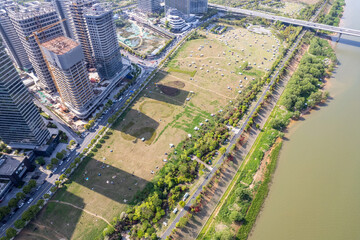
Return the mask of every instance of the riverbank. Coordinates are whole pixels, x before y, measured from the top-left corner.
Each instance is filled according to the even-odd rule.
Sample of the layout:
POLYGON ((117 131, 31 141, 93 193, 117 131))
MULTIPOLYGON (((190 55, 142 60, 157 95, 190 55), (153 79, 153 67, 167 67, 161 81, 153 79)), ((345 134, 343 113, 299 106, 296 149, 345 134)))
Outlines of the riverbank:
POLYGON ((250 232, 263 203, 268 193, 270 180, 266 180, 271 174, 271 166, 273 166, 273 155, 267 166, 264 179, 262 183, 253 183, 254 177, 257 172, 266 153, 278 148, 274 144, 277 136, 282 137, 282 132, 289 123, 292 117, 297 118, 300 114, 299 110, 304 110, 308 105, 312 107, 324 100, 327 95, 322 93, 319 89, 317 77, 324 77, 326 73, 325 69, 331 67, 330 65, 317 66, 317 70, 320 70, 320 76, 312 69, 314 75, 312 81, 306 82, 302 82, 312 84, 312 90, 301 96, 293 92, 294 89, 300 89, 305 90, 302 85, 295 84, 303 74, 310 74, 311 67, 309 65, 309 61, 314 61, 315 66, 329 57, 333 57, 329 51, 329 47, 324 40, 312 40, 309 50, 301 61, 299 66, 287 85, 284 93, 280 100, 281 105, 275 107, 262 133, 256 143, 248 161, 244 161, 245 166, 242 168, 242 172, 237 180, 237 186, 226 198, 216 216, 212 216, 212 220, 208 226, 204 228, 198 239, 210 239, 215 235, 230 235, 234 233, 234 230, 238 229, 237 234, 237 239, 246 239, 250 232), (239 189, 246 189, 252 193, 250 206, 244 209, 238 206, 246 206, 238 201, 236 195, 239 189), (243 217, 234 218, 235 212, 241 210, 243 217), (313 55, 319 54, 319 50, 324 53, 328 56, 313 55), (248 189, 249 184, 254 185, 254 189, 248 189), (290 94, 292 97, 291 101, 288 100, 290 94))

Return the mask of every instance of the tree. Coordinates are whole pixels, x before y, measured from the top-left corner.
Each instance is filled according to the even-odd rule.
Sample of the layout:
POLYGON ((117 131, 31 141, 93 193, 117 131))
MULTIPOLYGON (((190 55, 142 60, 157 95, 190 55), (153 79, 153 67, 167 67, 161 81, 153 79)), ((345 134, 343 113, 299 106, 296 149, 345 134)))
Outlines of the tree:
POLYGON ((182 208, 183 207, 185 206, 185 202, 184 201, 180 201, 179 204, 182 208))
POLYGON ((18 219, 18 220, 14 222, 14 224, 15 228, 20 229, 21 229, 25 227, 25 221, 21 219, 18 219))
POLYGON ((6 236, 9 240, 10 239, 16 236, 17 232, 14 228, 8 228, 6 231, 6 236))
POLYGON ((61 174, 59 178, 60 181, 63 181, 67 176, 65 174, 61 174))
POLYGON ((52 158, 51 160, 51 164, 54 165, 58 164, 59 160, 56 158, 52 158))
POLYGON ((33 179, 32 179, 28 182, 28 186, 30 186, 32 188, 36 187, 36 181, 33 179))
POLYGON ((221 147, 219 150, 220 153, 223 154, 226 152, 226 147, 221 147))
POLYGON ((11 209, 12 208, 16 207, 19 201, 17 198, 13 198, 9 200, 8 205, 11 209))
POLYGON ((35 161, 35 163, 42 166, 45 165, 45 161, 43 157, 38 157, 35 161))
POLYGON ((48 164, 46 167, 47 170, 51 170, 53 168, 53 164, 48 164))
POLYGON ((75 144, 75 140, 70 140, 69 145, 71 146, 75 144))
POLYGON ((56 155, 56 157, 57 159, 61 160, 65 157, 64 156, 63 152, 58 152, 56 155))
POLYGON ((50 197, 50 195, 49 194, 45 194, 42 196, 46 199, 49 199, 50 197))
POLYGON ((16 198, 19 200, 21 200, 25 198, 26 196, 23 192, 19 192, 16 194, 16 198))
POLYGON ((229 217, 232 222, 239 222, 243 220, 244 218, 244 216, 240 213, 242 212, 237 211, 233 211, 231 212, 229 217))
POLYGON ((40 201, 39 199, 36 205, 38 208, 39 208, 44 205, 44 201, 45 203, 44 199, 40 199, 40 201))

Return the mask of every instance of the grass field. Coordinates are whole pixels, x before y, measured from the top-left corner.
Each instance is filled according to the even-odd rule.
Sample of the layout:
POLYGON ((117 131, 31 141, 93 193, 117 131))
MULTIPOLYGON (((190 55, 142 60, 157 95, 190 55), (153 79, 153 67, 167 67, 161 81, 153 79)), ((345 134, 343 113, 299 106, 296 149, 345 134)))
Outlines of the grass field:
POLYGON ((148 183, 165 163, 163 159, 167 158, 167 153, 171 151, 170 144, 176 145, 190 134, 194 134, 196 127, 201 128, 201 124, 211 120, 211 114, 216 112, 240 95, 239 91, 255 78, 263 76, 267 68, 271 67, 278 55, 280 42, 272 35, 262 35, 240 28, 229 26, 228 30, 221 35, 201 32, 206 38, 187 41, 170 63, 156 75, 154 79, 140 95, 123 119, 117 122, 111 130, 112 134, 95 154, 94 158, 87 162, 83 162, 72 177, 70 182, 54 196, 52 200, 33 222, 21 233, 18 239, 95 239, 101 236, 101 232, 114 217, 118 217, 136 193, 148 183))

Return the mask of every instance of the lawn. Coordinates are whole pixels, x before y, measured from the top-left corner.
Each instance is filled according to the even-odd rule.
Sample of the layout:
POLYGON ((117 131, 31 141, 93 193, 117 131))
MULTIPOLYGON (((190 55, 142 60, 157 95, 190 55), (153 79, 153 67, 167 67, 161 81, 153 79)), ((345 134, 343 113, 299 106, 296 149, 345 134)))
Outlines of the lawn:
POLYGON ((52 200, 61 202, 51 202, 29 226, 20 235, 19 239, 35 239, 41 235, 46 239, 55 239, 61 236, 67 239, 95 239, 101 236, 101 232, 114 217, 119 217, 136 193, 152 180, 157 171, 166 163, 163 161, 172 150, 170 144, 176 145, 182 140, 196 132, 195 127, 201 128, 202 123, 212 120, 211 114, 215 113, 223 108, 231 101, 241 95, 241 90, 255 78, 262 77, 278 56, 280 42, 272 35, 261 35, 242 28, 229 26, 227 31, 221 35, 211 33, 201 32, 206 38, 187 41, 170 63, 158 73, 152 81, 140 95, 124 117, 118 120, 111 131, 112 133, 97 151, 92 159, 87 162, 83 162, 66 186, 55 194, 52 200), (242 68, 245 62, 248 65, 246 69, 242 68))

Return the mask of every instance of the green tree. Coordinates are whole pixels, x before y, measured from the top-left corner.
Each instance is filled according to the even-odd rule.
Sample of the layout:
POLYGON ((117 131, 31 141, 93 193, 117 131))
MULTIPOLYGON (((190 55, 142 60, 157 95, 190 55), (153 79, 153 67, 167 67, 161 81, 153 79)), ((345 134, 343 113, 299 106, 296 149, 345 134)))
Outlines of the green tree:
POLYGON ((19 201, 17 198, 13 198, 9 200, 8 205, 11 209, 12 208, 16 207, 19 201))
POLYGON ((63 181, 67 176, 65 174, 61 174, 59 178, 60 181, 63 181))
POLYGON ((48 164, 46 167, 47 170, 51 170, 53 168, 53 164, 48 164))
POLYGON ((185 206, 185 202, 184 201, 180 201, 179 204, 182 208, 183 207, 185 206))
POLYGON ((6 231, 6 236, 9 240, 10 239, 16 236, 17 232, 14 228, 8 228, 6 231))
POLYGON ((51 160, 51 164, 54 165, 58 164, 59 162, 60 161, 56 158, 52 158, 51 160))
POLYGON ((21 200, 25 198, 26 196, 23 192, 19 192, 16 194, 16 198, 19 200, 21 200))
POLYGON ((242 212, 236 211, 232 211, 229 216, 230 220, 234 222, 241 222, 244 218, 244 216, 240 213, 242 212))
POLYGON ((32 188, 36 187, 36 180, 32 179, 28 182, 28 186, 30 186, 32 188))
POLYGON ((220 153, 223 154, 226 152, 226 147, 221 147, 219 150, 220 153))
POLYGON ((14 224, 15 228, 20 229, 21 229, 25 227, 25 221, 21 219, 18 219, 18 220, 14 222, 14 224))
POLYGON ((58 152, 56 155, 56 158, 60 160, 62 160, 64 158, 64 154, 62 152, 58 152))
POLYGON ((42 166, 45 165, 45 161, 43 157, 38 157, 35 161, 35 163, 42 166))

